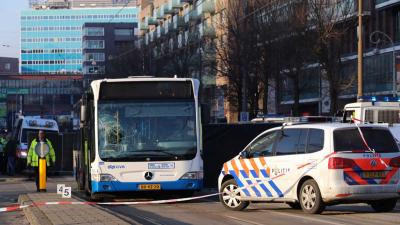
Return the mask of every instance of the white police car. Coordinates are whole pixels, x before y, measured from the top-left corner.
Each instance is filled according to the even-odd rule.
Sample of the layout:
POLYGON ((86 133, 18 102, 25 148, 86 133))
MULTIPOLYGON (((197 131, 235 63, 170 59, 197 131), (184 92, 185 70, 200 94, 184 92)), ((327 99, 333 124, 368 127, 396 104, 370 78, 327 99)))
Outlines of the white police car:
POLYGON ((220 193, 220 201, 227 208, 233 210, 241 210, 247 207, 250 202, 260 201, 275 202, 284 202, 293 208, 302 208, 305 213, 321 213, 327 205, 355 202, 368 203, 377 212, 391 211, 400 197, 399 171, 400 163, 400 154, 399 149, 391 133, 388 128, 372 125, 359 125, 360 130, 355 124, 331 123, 322 124, 305 124, 274 128, 266 131, 257 136, 240 154, 224 164, 218 181, 220 193))

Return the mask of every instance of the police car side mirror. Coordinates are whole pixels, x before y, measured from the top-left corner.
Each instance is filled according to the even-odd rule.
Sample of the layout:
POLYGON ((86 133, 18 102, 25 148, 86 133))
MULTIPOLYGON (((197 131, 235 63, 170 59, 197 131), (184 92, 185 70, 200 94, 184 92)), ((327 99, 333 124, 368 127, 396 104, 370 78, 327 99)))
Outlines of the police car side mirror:
POLYGON ((240 158, 247 159, 245 158, 249 158, 249 152, 246 150, 242 151, 240 154, 240 158))

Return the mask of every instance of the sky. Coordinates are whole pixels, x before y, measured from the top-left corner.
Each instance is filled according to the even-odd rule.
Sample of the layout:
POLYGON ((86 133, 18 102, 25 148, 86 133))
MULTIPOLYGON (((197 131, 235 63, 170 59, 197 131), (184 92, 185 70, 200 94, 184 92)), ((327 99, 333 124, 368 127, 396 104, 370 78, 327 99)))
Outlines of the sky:
POLYGON ((19 58, 20 42, 20 13, 21 11, 29 8, 28 0, 0 0, 0 57, 12 57, 19 58), (11 47, 5 47, 2 45, 8 45, 11 47))

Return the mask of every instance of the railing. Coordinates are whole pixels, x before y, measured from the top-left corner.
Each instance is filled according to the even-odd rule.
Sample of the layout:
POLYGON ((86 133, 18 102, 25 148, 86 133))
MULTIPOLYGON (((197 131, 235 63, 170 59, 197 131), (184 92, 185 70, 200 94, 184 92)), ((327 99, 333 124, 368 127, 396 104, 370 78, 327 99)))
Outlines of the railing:
POLYGON ((153 17, 146 17, 147 21, 147 25, 158 25, 159 24, 157 20, 153 17))

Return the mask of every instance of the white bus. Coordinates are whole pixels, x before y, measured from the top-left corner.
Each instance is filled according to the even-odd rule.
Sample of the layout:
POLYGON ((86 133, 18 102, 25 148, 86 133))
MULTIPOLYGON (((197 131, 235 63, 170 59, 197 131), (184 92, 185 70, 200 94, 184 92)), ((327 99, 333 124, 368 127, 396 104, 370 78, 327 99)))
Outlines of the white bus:
POLYGON ((198 100, 199 81, 194 79, 168 78, 130 77, 132 78, 95 80, 91 83, 89 91, 84 94, 81 103, 80 111, 81 115, 81 142, 80 153, 78 157, 78 174, 77 179, 79 187, 87 192, 93 200, 100 199, 102 195, 123 192, 154 191, 178 191, 187 197, 202 188, 203 174, 203 167, 200 111, 198 100))

